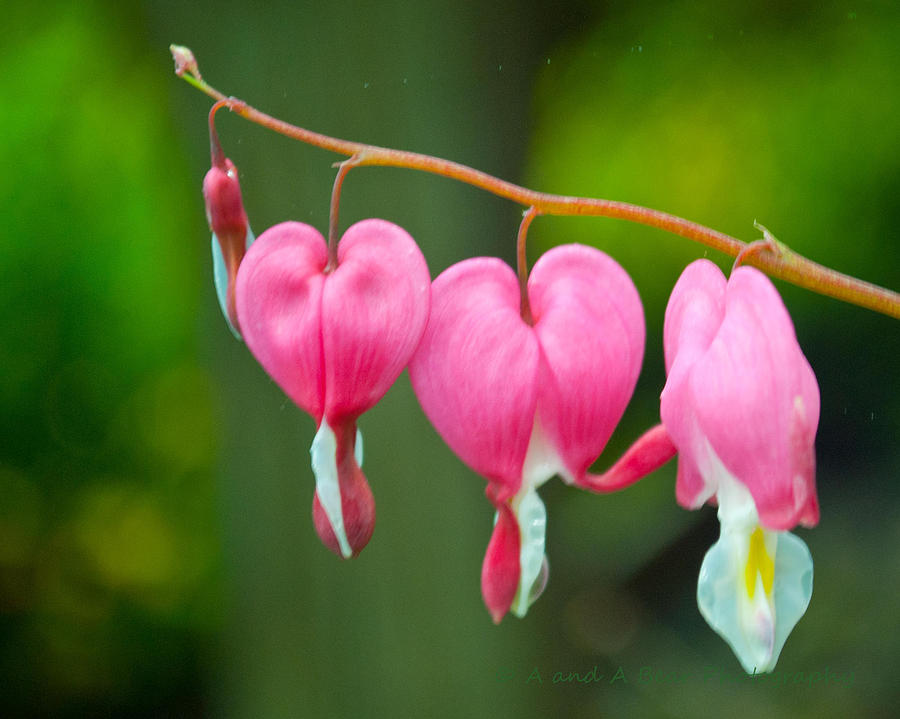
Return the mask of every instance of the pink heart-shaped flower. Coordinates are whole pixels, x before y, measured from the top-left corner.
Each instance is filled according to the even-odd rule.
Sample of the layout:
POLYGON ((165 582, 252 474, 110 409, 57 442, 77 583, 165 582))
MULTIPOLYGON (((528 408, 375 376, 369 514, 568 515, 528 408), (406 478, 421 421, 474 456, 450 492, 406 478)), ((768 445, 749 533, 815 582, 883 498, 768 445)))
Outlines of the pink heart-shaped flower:
MULTIPOLYGON (((431 315, 421 343, 410 364, 410 377, 421 406, 443 439, 466 464, 489 480, 487 495, 499 513, 482 571, 482 594, 495 622, 511 608, 521 617, 542 587, 547 569, 543 558, 545 510, 534 490, 553 475, 593 491, 611 491, 639 478, 638 469, 654 464, 634 457, 611 480, 590 475, 587 468, 602 452, 633 392, 642 360, 644 345, 644 325, 640 298, 626 271, 601 251, 580 245, 565 245, 550 250, 536 262, 527 284, 533 326, 521 317, 518 279, 510 267, 496 258, 472 258, 450 267, 433 282, 431 315)), ((656 464, 671 456, 670 444, 663 431, 650 435, 656 464)))
MULTIPOLYGON (((430 277, 425 260, 411 236, 398 226, 380 219, 367 219, 348 228, 337 248, 337 266, 329 272, 327 246, 321 234, 311 226, 288 221, 268 229, 252 244, 241 264, 236 283, 237 312, 245 342, 260 364, 298 406, 311 415, 320 428, 324 423, 339 454, 333 461, 341 490, 340 504, 346 511, 342 521, 333 511, 328 546, 335 547, 334 537, 355 522, 353 515, 367 512, 364 494, 369 490, 354 458, 356 419, 382 397, 407 364, 423 333, 430 308, 430 277)), ((354 533, 368 541, 366 531, 357 528, 354 533)), ((317 521, 321 536, 328 527, 317 521)), ((363 547, 357 542, 353 554, 363 547)))

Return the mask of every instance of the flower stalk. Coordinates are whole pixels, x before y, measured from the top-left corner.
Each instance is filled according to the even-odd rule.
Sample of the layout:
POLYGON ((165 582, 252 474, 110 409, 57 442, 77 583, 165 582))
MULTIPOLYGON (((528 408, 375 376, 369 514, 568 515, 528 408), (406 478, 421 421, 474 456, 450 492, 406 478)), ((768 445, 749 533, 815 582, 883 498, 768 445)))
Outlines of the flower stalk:
POLYGON ((539 213, 533 206, 523 213, 523 218, 520 224, 517 237, 517 273, 520 291, 520 313, 523 320, 529 325, 533 326, 534 320, 531 310, 527 288, 528 278, 527 255, 527 245, 526 241, 528 228, 533 220, 539 213))
POLYGON ((203 79, 194 55, 187 47, 172 45, 170 49, 176 64, 176 75, 217 101, 221 101, 233 112, 250 121, 293 139, 352 158, 352 167, 374 166, 395 167, 421 171, 457 180, 523 205, 535 214, 599 216, 625 220, 653 227, 696 241, 733 257, 741 257, 741 263, 756 267, 770 276, 836 299, 900 319, 900 293, 893 291, 836 271, 815 262, 791 250, 783 243, 765 243, 745 252, 752 244, 675 215, 629 203, 605 199, 558 195, 539 192, 512 183, 459 163, 428 155, 344 140, 308 130, 275 118, 238 99, 226 96, 203 79))

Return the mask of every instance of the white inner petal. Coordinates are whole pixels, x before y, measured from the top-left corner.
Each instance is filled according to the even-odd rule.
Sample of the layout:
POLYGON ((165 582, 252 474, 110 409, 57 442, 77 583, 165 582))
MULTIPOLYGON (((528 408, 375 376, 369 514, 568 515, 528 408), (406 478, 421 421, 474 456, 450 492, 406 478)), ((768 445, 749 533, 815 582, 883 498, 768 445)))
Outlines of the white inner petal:
POLYGON ((513 510, 517 518, 520 534, 520 579, 518 589, 511 610, 519 619, 525 616, 530 605, 538 596, 532 596, 532 590, 541 574, 542 567, 546 561, 545 554, 546 514, 545 507, 536 490, 532 489, 523 495, 518 495, 513 504, 513 510))
POLYGON ((810 602, 813 586, 813 561, 807 545, 798 537, 788 532, 778 533, 778 552, 775 563, 774 592, 775 613, 777 618, 775 629, 775 638, 771 665, 773 668, 790 633, 807 609, 810 602))
POLYGON ((562 474, 564 466, 556 451, 547 439, 542 430, 538 416, 536 415, 525 458, 523 463, 522 476, 522 482, 519 494, 535 489, 557 474, 562 474))
MULTIPOLYGON (((747 673, 762 672, 770 661, 771 653, 762 649, 768 644, 771 648, 772 640, 767 641, 763 633, 766 615, 772 625, 771 613, 764 610, 753 628, 752 623, 754 612, 744 587, 744 568, 749 544, 748 535, 725 531, 704 557, 698 582, 697 599, 700 610, 708 624, 727 641, 747 673)), ((757 598, 763 601, 765 596, 757 594, 757 598)))
MULTIPOLYGON (((323 418, 310 448, 311 464, 316 480, 316 492, 340 547, 342 555, 346 558, 352 557, 352 550, 346 535, 344 524, 336 458, 337 443, 334 432, 323 418)), ((358 463, 360 463, 362 452, 361 435, 357 434, 357 449, 358 463)))
MULTIPOLYGON (((240 335, 232 324, 227 311, 228 274, 217 236, 214 232, 212 235, 212 251, 213 263, 214 283, 218 300, 223 314, 233 335, 238 339, 242 339, 240 335)), ((248 225, 245 241, 245 248, 249 249, 250 246, 255 239, 251 229, 248 225)))
POLYGON ((511 610, 519 619, 525 616, 529 607, 540 595, 546 583, 548 562, 545 555, 546 509, 536 489, 555 475, 563 473, 563 465, 559 457, 542 432, 539 421, 536 416, 523 465, 523 474, 520 489, 511 502, 511 507, 519 525, 520 535, 520 581, 511 610))
POLYGON ((747 673, 771 672, 775 666, 788 635, 805 612, 811 598, 813 569, 811 555, 802 540, 787 532, 773 532, 760 527, 757 510, 748 489, 728 472, 710 447, 708 459, 717 486, 718 514, 721 526, 720 538, 706 554, 700 572, 697 596, 700 610, 706 620, 729 644, 747 673), (763 576, 767 571, 771 582, 770 593, 766 592, 763 576), (762 533, 762 541, 752 539, 757 529, 762 533), (763 568, 771 560, 770 571, 763 568))
POLYGON ((755 527, 759 521, 757 510, 752 496, 746 486, 731 474, 721 461, 711 446, 707 442, 707 459, 709 465, 707 469, 713 478, 718 506, 718 516, 723 532, 755 527))
POLYGON ((363 461, 363 441, 361 433, 357 427, 356 436, 354 451, 354 456, 358 467, 362 469, 363 461))

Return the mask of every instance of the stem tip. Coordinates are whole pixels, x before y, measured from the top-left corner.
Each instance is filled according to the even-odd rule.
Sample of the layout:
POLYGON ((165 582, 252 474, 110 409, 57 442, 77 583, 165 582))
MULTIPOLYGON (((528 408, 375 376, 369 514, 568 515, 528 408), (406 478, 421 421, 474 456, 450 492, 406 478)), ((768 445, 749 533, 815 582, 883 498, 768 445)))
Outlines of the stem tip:
POLYGON ((177 76, 182 77, 186 72, 198 79, 202 79, 197 62, 193 53, 188 47, 174 44, 171 44, 169 48, 175 63, 175 72, 177 76))

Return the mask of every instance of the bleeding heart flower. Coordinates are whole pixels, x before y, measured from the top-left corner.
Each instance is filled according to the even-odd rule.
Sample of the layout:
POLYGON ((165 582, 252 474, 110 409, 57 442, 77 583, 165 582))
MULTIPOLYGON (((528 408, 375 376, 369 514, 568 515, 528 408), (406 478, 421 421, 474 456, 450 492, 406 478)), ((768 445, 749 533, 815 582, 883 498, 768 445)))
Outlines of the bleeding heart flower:
POLYGON ((679 504, 693 510, 707 501, 718 502, 721 537, 704 558, 698 585, 698 605, 707 622, 728 642, 747 672, 772 671, 789 632, 807 609, 812 589, 812 561, 805 543, 786 531, 798 524, 814 526, 819 518, 814 478, 814 440, 819 414, 819 393, 816 379, 798 344, 790 317, 771 281, 753 267, 738 267, 727 282, 721 271, 709 261, 699 259, 685 270, 673 290, 665 315, 664 344, 668 379, 661 397, 661 418, 679 453, 676 494, 679 504))
POLYGON ((237 170, 232 162, 221 154, 217 138, 213 137, 213 165, 204 178, 203 191, 208 222, 212 232, 212 252, 214 268, 214 281, 221 310, 234 336, 240 340, 234 296, 234 285, 239 266, 246 251, 254 240, 243 205, 237 170))
MULTIPOLYGON (((521 618, 546 583, 547 563, 544 555, 546 511, 535 490, 556 473, 569 483, 596 491, 611 491, 635 480, 637 476, 600 481, 586 470, 602 451, 632 395, 642 360, 645 332, 640 298, 628 275, 614 260, 594 248, 571 244, 550 250, 536 262, 527 284, 533 327, 520 316, 520 288, 513 270, 497 258, 473 258, 449 267, 432 285, 432 310, 422 341, 410 364, 410 378, 421 405, 440 435, 464 462, 488 480, 487 494, 498 513, 482 570, 482 594, 495 623, 510 609, 521 618)), ((674 452, 664 432, 650 433, 657 450, 674 452)))
POLYGON ((264 232, 247 252, 238 272, 236 290, 237 310, 247 347, 287 395, 316 421, 318 430, 310 451, 317 483, 312 516, 319 536, 330 549, 344 558, 355 556, 369 541, 375 523, 374 499, 361 469, 362 443, 355 422, 382 397, 407 364, 425 328, 430 304, 430 277, 425 260, 411 236, 403 228, 383 220, 368 219, 349 227, 337 247, 337 266, 330 270, 325 240, 314 227, 294 222, 281 223, 264 232))

